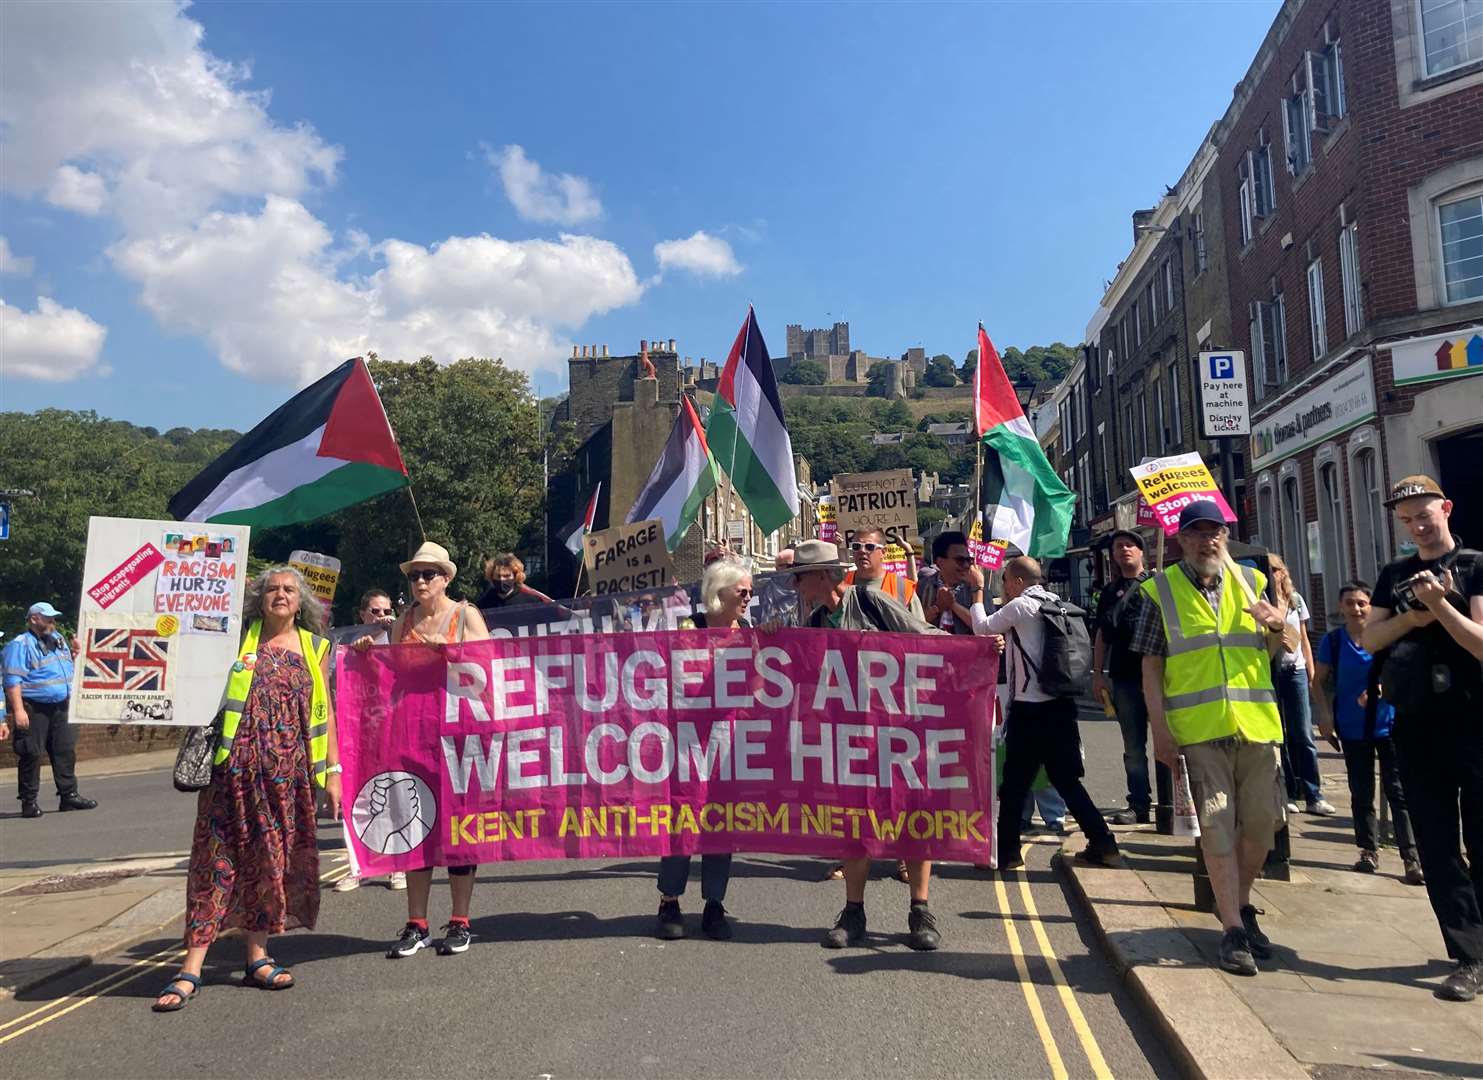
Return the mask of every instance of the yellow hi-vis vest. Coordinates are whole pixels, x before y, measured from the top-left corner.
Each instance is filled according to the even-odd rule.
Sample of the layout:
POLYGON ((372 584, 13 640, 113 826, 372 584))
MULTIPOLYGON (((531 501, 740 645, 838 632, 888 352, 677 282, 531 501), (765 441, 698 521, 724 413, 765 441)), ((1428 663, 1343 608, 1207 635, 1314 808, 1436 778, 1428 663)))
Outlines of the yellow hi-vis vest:
MULTIPOLYGON (((1229 567, 1225 574, 1217 613, 1178 564, 1144 581, 1140 588, 1160 608, 1166 633, 1167 651, 1163 680, 1166 719, 1175 743, 1182 746, 1238 735, 1253 743, 1281 743, 1283 735, 1265 640, 1253 617, 1246 610, 1243 595, 1229 567)), ((1257 597, 1265 586, 1265 577, 1249 567, 1237 567, 1257 597)))
MULTIPOLYGON (((324 788, 327 776, 328 720, 328 697, 321 664, 330 646, 330 641, 311 634, 302 627, 298 631, 301 650, 312 679, 312 687, 308 738, 311 773, 317 786, 324 788)), ((244 637, 237 662, 233 665, 227 683, 222 707, 223 719, 220 736, 213 761, 217 765, 225 763, 229 758, 252 682, 257 657, 256 652, 262 628, 261 621, 253 621, 244 637)))

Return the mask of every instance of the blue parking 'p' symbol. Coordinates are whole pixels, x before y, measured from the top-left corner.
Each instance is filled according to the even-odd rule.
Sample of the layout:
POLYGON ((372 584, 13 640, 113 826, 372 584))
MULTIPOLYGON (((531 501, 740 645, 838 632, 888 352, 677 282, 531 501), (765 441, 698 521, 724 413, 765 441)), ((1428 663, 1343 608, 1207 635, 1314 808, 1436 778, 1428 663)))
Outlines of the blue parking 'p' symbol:
POLYGON ((1231 379, 1235 377, 1234 357, 1229 354, 1210 355, 1210 379, 1231 379))

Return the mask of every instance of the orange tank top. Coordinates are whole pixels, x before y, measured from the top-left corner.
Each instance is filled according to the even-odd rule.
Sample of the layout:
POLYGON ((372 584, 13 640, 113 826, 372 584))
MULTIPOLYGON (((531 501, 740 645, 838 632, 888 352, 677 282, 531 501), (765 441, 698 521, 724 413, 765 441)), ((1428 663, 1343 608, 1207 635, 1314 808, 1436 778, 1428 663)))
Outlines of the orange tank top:
MULTIPOLYGON (((409 616, 399 643, 423 643, 433 645, 439 645, 463 640, 463 627, 462 620, 466 602, 461 602, 455 605, 453 613, 442 641, 430 640, 424 637, 415 630, 415 618, 409 616)), ((413 614, 416 610, 414 605, 413 614)))

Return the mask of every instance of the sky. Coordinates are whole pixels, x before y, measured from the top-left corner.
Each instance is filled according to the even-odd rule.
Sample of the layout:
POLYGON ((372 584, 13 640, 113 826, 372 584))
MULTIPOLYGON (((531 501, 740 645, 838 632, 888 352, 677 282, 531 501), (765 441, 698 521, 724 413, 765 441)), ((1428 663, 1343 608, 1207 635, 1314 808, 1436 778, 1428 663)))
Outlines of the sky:
POLYGON ((640 339, 676 339, 681 355, 722 361, 751 303, 774 356, 785 351, 785 325, 850 321, 852 346, 886 357, 917 345, 962 359, 981 319, 999 347, 1079 341, 1104 287, 1132 245, 1131 215, 1176 182, 1247 68, 1281 2, 845 4, 19 3, 0 4, 0 410, 84 409, 154 427, 247 427, 345 358, 373 351, 388 359, 501 356, 545 395, 563 391, 573 343, 635 352, 640 339))

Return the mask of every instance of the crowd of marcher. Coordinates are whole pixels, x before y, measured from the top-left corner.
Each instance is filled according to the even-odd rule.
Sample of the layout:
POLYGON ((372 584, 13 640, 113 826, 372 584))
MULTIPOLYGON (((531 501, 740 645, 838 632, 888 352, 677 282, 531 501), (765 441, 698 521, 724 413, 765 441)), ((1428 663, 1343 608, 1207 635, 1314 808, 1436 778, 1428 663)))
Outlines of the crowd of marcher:
MULTIPOLYGON (((962 532, 935 536, 929 566, 907 575, 885 569, 885 535, 868 529, 850 537, 847 563, 834 543, 810 539, 778 555, 775 572, 755 595, 750 569, 724 551, 706 562, 695 626, 724 628, 796 626, 869 632, 986 635, 1001 658, 1002 779, 998 785, 997 870, 1008 874, 1023 866, 1020 838, 1037 801, 1046 826, 1059 832, 1069 811, 1088 841, 1073 858, 1101 866, 1120 865, 1117 839, 1085 788, 1077 700, 1088 694, 1118 719, 1128 794, 1111 825, 1147 824, 1179 774, 1188 778, 1221 933, 1219 964, 1229 972, 1252 976, 1273 952, 1250 892, 1289 813, 1336 814, 1322 794, 1314 732, 1343 749, 1360 874, 1382 869, 1374 800, 1377 762, 1407 884, 1425 886, 1455 969, 1437 992, 1445 999, 1471 1001, 1483 987, 1483 554, 1464 548, 1447 525, 1452 506, 1434 480, 1419 475, 1396 483, 1387 502, 1416 550, 1384 567, 1375 583, 1349 581, 1340 589, 1340 622, 1314 643, 1306 630, 1310 612, 1279 557, 1268 557, 1269 573, 1230 558, 1228 524, 1214 502, 1191 502, 1179 517, 1180 560, 1153 574, 1138 533, 1116 532, 1110 549, 1116 576, 1100 591, 1084 656, 1070 627, 1084 613, 1047 589, 1039 562, 1022 554, 1006 561, 994 598, 962 532)), ((239 658, 226 675, 211 784, 199 794, 187 889, 186 958, 153 1007, 178 1011, 198 992, 206 951, 226 929, 246 935, 245 984, 268 990, 291 988, 295 977, 268 953, 269 936, 316 923, 319 904, 317 811, 340 815, 341 775, 334 717, 332 644, 321 605, 297 571, 275 566, 248 585, 239 658)), ((0 737, 13 740, 23 818, 39 817, 40 756, 49 755, 61 810, 91 810, 75 779, 75 729, 66 714, 75 645, 57 629, 57 609, 40 602, 28 611, 26 630, 5 645, 0 737)), ((389 643, 439 646, 489 637, 483 611, 552 601, 526 584, 519 557, 505 554, 485 562, 486 589, 473 604, 448 594, 458 570, 445 549, 428 541, 401 567, 409 600, 398 614, 389 591, 372 589, 361 597, 356 626, 336 633, 334 642, 361 651, 389 643)), ((388 885, 407 892, 407 921, 385 955, 404 959, 429 946, 448 956, 468 950, 476 867, 449 866, 451 912, 435 942, 428 923, 432 866, 390 876, 388 885)), ((867 934, 864 896, 871 860, 848 856, 824 875, 844 880, 844 906, 821 942, 828 949, 859 945, 867 934)), ((908 944, 919 951, 939 948, 943 933, 929 906, 931 862, 906 859, 895 870, 909 887, 908 944)), ((675 855, 658 861, 656 935, 671 940, 687 933, 681 906, 693 859, 675 855)), ((701 855, 702 933, 723 941, 733 934, 725 906, 731 856, 701 855)), ((363 879, 354 863, 337 890, 358 888, 363 879)))

